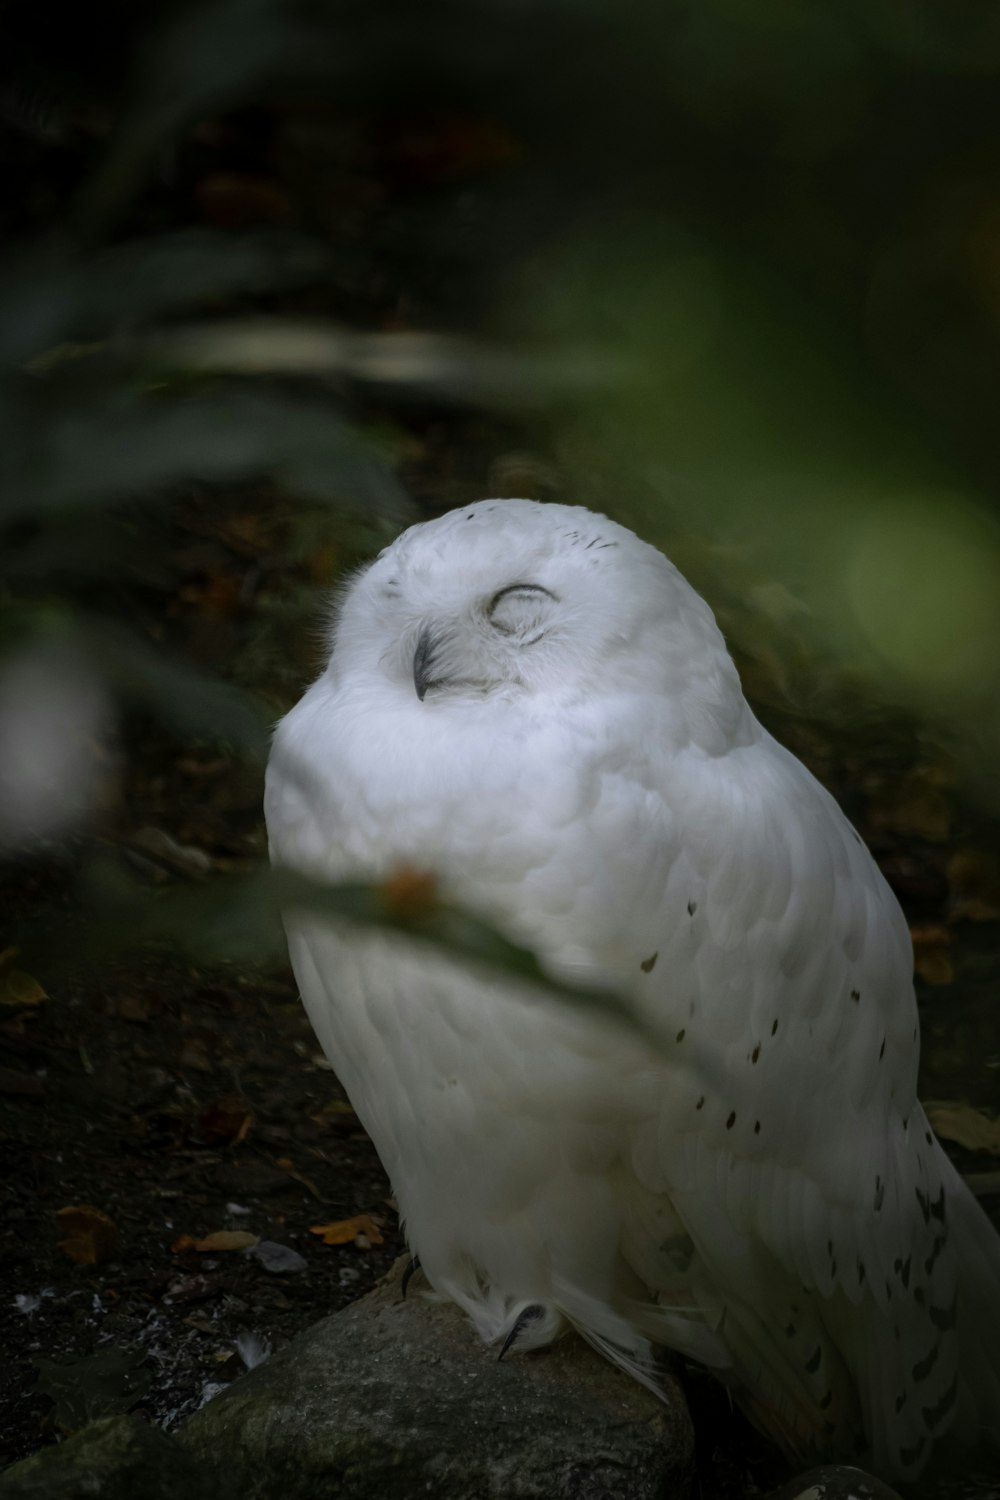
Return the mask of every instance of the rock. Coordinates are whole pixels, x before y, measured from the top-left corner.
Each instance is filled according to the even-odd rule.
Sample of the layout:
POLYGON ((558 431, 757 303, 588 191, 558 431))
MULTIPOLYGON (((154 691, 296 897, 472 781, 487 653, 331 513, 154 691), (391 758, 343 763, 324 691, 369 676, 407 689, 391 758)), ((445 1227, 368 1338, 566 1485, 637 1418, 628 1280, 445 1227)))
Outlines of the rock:
POLYGON ((663 1403, 572 1335, 543 1351, 499 1362, 457 1308, 415 1293, 401 1300, 401 1261, 392 1274, 365 1298, 310 1329, 265 1364, 246 1374, 192 1417, 178 1432, 178 1439, 204 1470, 232 1480, 242 1500, 311 1500, 334 1493, 338 1500, 449 1500, 536 1500, 617 1500, 644 1500, 687 1491, 693 1468, 693 1436, 686 1403, 669 1376, 663 1403))
POLYGON ((265 1239, 260 1241, 246 1251, 247 1255, 258 1260, 272 1274, 285 1274, 309 1270, 309 1263, 303 1256, 290 1247, 280 1243, 265 1239))
POLYGON ((96 1421, 57 1446, 45 1448, 0 1474, 0 1497, 4 1500, 179 1500, 223 1500, 233 1491, 221 1489, 215 1479, 200 1474, 198 1464, 174 1440, 139 1417, 117 1415, 96 1421))
POLYGON ((796 1477, 768 1495, 765 1500, 900 1500, 898 1493, 883 1481, 853 1466, 830 1464, 809 1471, 796 1477))

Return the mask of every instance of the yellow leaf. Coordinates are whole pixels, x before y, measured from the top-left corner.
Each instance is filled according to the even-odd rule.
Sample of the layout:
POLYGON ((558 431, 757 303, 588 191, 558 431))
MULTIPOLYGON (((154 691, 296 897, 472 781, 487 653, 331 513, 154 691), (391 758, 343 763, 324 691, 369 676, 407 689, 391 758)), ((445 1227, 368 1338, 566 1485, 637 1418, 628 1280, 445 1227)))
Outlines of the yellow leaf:
POLYGON ((1000 1156, 1000 1119, 993 1119, 967 1105, 946 1103, 928 1106, 926 1111, 929 1120, 938 1135, 970 1150, 1000 1156))
POLYGON ((954 970, 949 954, 942 948, 929 947, 924 949, 919 948, 915 949, 915 971, 925 983, 936 986, 951 984, 954 979, 954 970))
POLYGON ((114 1223, 104 1212, 92 1205, 84 1204, 62 1208, 55 1213, 60 1231, 64 1237, 59 1241, 59 1248, 70 1258, 80 1264, 94 1265, 112 1258, 118 1250, 118 1238, 114 1223))
POLYGON ((981 922, 1000 922, 1000 862, 994 854, 975 850, 963 850, 956 853, 948 860, 947 873, 950 888, 952 918, 981 922))
POLYGON ((194 1248, 200 1252, 227 1252, 245 1249, 258 1243, 260 1237, 247 1231, 217 1231, 194 1241, 194 1248))
POLYGON ((16 947, 9 947, 0 953, 0 1004, 15 1007, 28 1007, 37 1005, 48 998, 44 988, 29 974, 13 965, 19 951, 16 947))
POLYGON ((370 1215, 364 1213, 351 1218, 310 1227, 310 1232, 321 1237, 324 1244, 335 1245, 362 1242, 362 1246, 383 1244, 383 1237, 378 1226, 370 1215))
POLYGON ((911 928, 911 937, 914 948, 914 965, 916 973, 927 983, 933 985, 948 985, 955 979, 953 965, 947 949, 951 941, 950 933, 939 924, 911 928))

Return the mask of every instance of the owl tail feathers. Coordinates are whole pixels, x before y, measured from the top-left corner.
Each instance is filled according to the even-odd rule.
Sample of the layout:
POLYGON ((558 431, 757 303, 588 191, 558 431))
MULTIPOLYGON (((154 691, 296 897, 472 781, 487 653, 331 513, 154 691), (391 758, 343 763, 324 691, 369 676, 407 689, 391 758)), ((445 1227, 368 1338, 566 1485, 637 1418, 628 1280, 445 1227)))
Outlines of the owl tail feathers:
POLYGON ((805 1376, 789 1357, 785 1330, 777 1338, 769 1320, 748 1306, 724 1303, 702 1286, 700 1301, 690 1292, 687 1300, 678 1288, 670 1302, 627 1302, 628 1320, 652 1341, 710 1369, 727 1389, 750 1421, 791 1459, 803 1463, 825 1455, 833 1448, 849 1457, 859 1451, 860 1413, 851 1381, 818 1325, 803 1325, 797 1346, 815 1351, 819 1341, 824 1343, 824 1375, 805 1376))
POLYGON ((811 1424, 803 1425, 800 1413, 790 1411, 781 1406, 769 1404, 766 1398, 744 1386, 734 1384, 729 1387, 733 1399, 750 1423, 767 1438, 794 1464, 805 1466, 824 1456, 828 1449, 829 1436, 811 1424))
POLYGON ((721 1376, 746 1417, 790 1459, 803 1464, 835 1456, 846 1462, 856 1461, 865 1450, 861 1414, 855 1386, 840 1355, 812 1307, 800 1304, 795 1328, 777 1320, 775 1307, 752 1308, 744 1302, 728 1302, 719 1331, 729 1350, 730 1372, 721 1376))
POLYGON ((956 1249, 958 1298, 954 1312, 958 1319, 960 1388, 954 1434, 967 1443, 984 1442, 1000 1450, 1000 1238, 987 1216, 955 1171, 954 1181, 949 1183, 949 1213, 952 1243, 956 1249))
MULTIPOLYGON (((686 1336, 665 1338, 662 1328, 650 1331, 636 1314, 640 1307, 629 1299, 621 1299, 621 1310, 565 1281, 557 1279, 554 1289, 560 1311, 583 1338, 604 1357, 624 1370, 634 1379, 660 1397, 664 1397, 662 1357, 655 1346, 666 1345, 705 1364, 716 1365, 728 1359, 708 1326, 696 1316, 689 1315, 677 1320, 683 1323, 686 1336)), ((641 1310, 659 1312, 648 1304, 643 1304, 641 1310)))

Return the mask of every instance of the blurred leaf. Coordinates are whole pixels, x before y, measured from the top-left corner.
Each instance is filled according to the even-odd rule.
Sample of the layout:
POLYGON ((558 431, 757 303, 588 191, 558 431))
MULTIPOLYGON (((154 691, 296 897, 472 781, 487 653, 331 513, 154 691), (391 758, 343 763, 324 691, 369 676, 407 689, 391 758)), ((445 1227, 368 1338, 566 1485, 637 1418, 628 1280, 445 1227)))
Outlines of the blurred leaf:
POLYGON ((151 547, 150 528, 132 529, 117 516, 112 524, 95 525, 91 512, 82 510, 70 515, 60 514, 57 525, 49 524, 5 550, 0 568, 5 581, 15 588, 36 591, 44 584, 63 593, 84 584, 107 583, 122 576, 162 593, 171 590, 177 581, 162 550, 151 547))
POLYGON ((214 1102, 200 1115, 197 1124, 199 1138, 209 1144, 241 1144, 246 1138, 253 1123, 253 1116, 247 1101, 238 1097, 230 1097, 214 1102))
POLYGON ((34 247, 31 257, 7 261, 0 279, 0 361, 16 366, 32 358, 37 373, 50 367, 58 349, 68 341, 103 340, 143 326, 164 315, 256 295, 321 278, 328 271, 329 255, 321 244, 286 231, 260 231, 242 237, 192 229, 118 245, 78 261, 64 248, 34 247))
POLYGON ((213 866, 212 858, 203 850, 196 846, 180 844, 162 829, 144 825, 138 829, 131 839, 132 846, 142 854, 149 857, 171 872, 189 879, 200 880, 206 878, 213 866))
POLYGON ((154 157, 187 121, 217 110, 271 78, 292 74, 299 78, 327 74, 347 63, 333 49, 330 28, 308 22, 304 13, 276 0, 212 0, 176 11, 148 41, 143 64, 135 78, 130 106, 125 110, 112 137, 102 169, 88 185, 78 207, 78 222, 88 239, 107 232, 125 205, 135 196, 154 157))
MULTIPOLYGON (((33 516, 79 505, 106 506, 127 499, 145 499, 180 481, 236 482, 270 473, 294 493, 393 519, 406 515, 403 493, 379 447, 346 423, 334 408, 316 401, 256 390, 238 389, 186 398, 153 397, 122 388, 90 401, 59 405, 41 419, 12 428, 0 458, 0 517, 33 516)), ((10 425, 15 419, 12 413, 0 415, 10 425)))
MULTIPOLYGON (((457 961, 525 983, 568 1004, 603 1013, 659 1046, 667 1045, 654 1027, 606 983, 575 982, 546 970, 533 952, 514 942, 476 914, 432 899, 433 882, 422 883, 419 902, 398 900, 398 882, 325 884, 285 869, 259 869, 246 876, 218 876, 196 887, 160 889, 152 898, 124 878, 122 872, 109 864, 97 864, 90 873, 91 942, 167 943, 202 960, 258 960, 284 956, 286 943, 281 913, 307 912, 389 932, 428 944, 457 961)), ((715 1071, 715 1064, 699 1055, 694 1065, 715 1071)))
POLYGON ((106 767, 100 747, 111 723, 110 707, 98 667, 68 626, 65 611, 12 612, 11 629, 1 615, 0 636, 0 843, 10 848, 45 837, 59 837, 86 817, 100 793, 106 767))
POLYGON ((137 347, 151 363, 192 373, 327 375, 374 385, 401 386, 458 400, 512 407, 533 407, 543 400, 584 391, 600 391, 624 376, 625 360, 611 347, 517 349, 440 335, 414 332, 363 334, 313 321, 302 323, 287 319, 253 318, 167 330, 141 341, 137 347))
POLYGON ((184 661, 148 643, 137 633, 115 623, 81 613, 77 623, 79 643, 90 648, 94 662, 99 663, 107 682, 125 703, 145 708, 183 735, 226 743, 251 754, 264 755, 269 735, 268 717, 262 706, 234 685, 201 672, 184 661))

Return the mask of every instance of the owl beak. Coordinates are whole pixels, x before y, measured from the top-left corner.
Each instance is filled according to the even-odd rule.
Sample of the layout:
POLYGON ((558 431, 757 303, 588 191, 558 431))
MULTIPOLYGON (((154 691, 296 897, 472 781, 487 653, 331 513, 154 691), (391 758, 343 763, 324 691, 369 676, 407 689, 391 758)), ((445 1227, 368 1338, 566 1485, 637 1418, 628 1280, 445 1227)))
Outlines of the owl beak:
POLYGON ((432 671, 437 642, 430 628, 425 626, 421 631, 418 638, 413 660, 413 678, 416 695, 422 703, 428 690, 433 685, 432 671))

